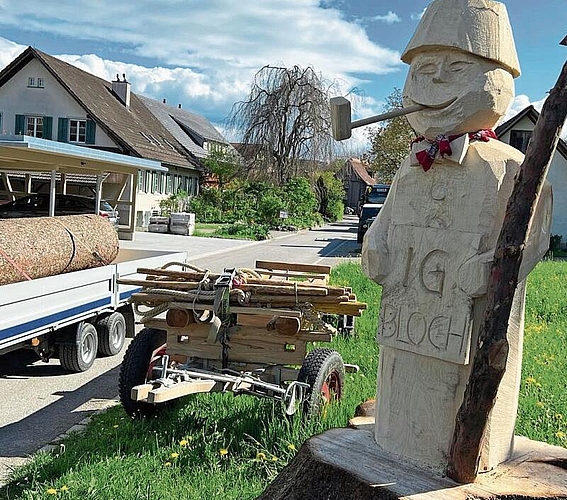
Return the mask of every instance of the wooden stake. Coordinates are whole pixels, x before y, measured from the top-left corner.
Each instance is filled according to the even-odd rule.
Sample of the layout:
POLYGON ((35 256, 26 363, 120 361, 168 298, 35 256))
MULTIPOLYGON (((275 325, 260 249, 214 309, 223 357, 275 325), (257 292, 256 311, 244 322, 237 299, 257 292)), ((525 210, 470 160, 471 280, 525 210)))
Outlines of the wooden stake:
POLYGON ((481 448, 489 413, 494 405, 499 385, 505 370, 509 347, 506 335, 512 302, 518 279, 518 275, 528 228, 538 195, 543 185, 549 164, 558 141, 562 126, 567 116, 567 62, 563 67, 558 80, 544 105, 509 200, 496 248, 488 285, 483 325, 479 337, 479 347, 475 354, 469 379, 462 404, 457 415, 451 447, 447 475, 456 481, 466 483, 476 479, 481 448))

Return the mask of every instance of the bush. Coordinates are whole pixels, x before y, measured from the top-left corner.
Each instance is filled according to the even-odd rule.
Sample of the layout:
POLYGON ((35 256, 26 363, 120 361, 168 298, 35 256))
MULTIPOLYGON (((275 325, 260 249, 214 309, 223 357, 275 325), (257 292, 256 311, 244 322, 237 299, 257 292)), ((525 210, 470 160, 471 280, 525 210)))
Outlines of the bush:
POLYGON ((562 239, 562 235, 552 234, 550 238, 550 243, 549 250, 550 252, 554 252, 560 250, 562 239))
MULTIPOLYGON (((310 227, 322 223, 322 217, 317 211, 318 201, 310 186, 309 181, 304 178, 294 178, 280 188, 265 182, 254 182, 234 180, 224 186, 222 190, 215 188, 205 188, 198 196, 191 198, 189 210, 196 214, 196 220, 201 223, 229 223, 237 227, 242 224, 246 225, 255 224, 270 229, 275 229, 281 227, 280 211, 288 211, 288 217, 285 221, 286 225, 302 228, 310 227)), ((262 230, 258 229, 257 233, 262 235, 262 230)))
POLYGON ((259 241, 264 240, 269 238, 269 230, 267 226, 261 224, 239 223, 224 225, 213 234, 216 236, 226 238, 233 238, 254 240, 259 241))
POLYGON ((344 205, 343 200, 345 197, 345 192, 343 184, 331 171, 321 173, 316 183, 316 188, 319 201, 319 211, 326 220, 335 221, 341 220, 344 212, 344 205))

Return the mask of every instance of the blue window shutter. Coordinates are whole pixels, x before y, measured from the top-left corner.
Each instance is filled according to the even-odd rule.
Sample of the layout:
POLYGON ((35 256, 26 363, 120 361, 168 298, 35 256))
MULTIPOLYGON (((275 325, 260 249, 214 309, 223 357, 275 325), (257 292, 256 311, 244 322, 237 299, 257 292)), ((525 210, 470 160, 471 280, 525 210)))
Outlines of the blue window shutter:
POLYGON ((87 118, 86 123, 86 141, 84 141, 88 144, 95 144, 96 126, 95 122, 87 118))
POLYGON ((46 139, 51 140, 52 138, 53 118, 49 116, 45 116, 43 119, 43 138, 46 139))
POLYGON ((58 135, 57 140, 60 142, 68 142, 68 130, 69 122, 68 118, 60 118, 62 117, 58 118, 58 135))
POLYGON ((15 117, 15 135, 24 135, 26 131, 26 122, 25 115, 20 115, 16 114, 15 117))

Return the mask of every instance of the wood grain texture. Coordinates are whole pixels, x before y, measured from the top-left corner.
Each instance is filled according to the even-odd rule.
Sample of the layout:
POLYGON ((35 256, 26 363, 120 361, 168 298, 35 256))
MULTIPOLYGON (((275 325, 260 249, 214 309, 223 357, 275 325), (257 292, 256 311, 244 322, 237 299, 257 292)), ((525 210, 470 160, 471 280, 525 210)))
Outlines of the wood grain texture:
POLYGON ((85 215, 8 219, 0 220, 0 285, 49 276, 110 264, 118 256, 119 244, 117 231, 105 218, 94 215, 85 215))
POLYGON ((309 500, 332 499, 367 500, 506 500, 567 499, 567 450, 519 437, 512 458, 491 473, 483 474, 475 484, 461 485, 447 478, 437 476, 427 469, 418 468, 386 452, 375 443, 370 432, 354 429, 333 429, 313 437, 304 443, 296 456, 256 500, 309 500))

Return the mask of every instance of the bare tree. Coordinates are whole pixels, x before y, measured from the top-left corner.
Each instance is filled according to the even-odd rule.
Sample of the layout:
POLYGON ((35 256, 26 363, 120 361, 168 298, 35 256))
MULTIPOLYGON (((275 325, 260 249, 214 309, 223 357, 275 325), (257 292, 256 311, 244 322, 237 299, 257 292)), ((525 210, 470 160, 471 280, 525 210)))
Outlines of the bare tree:
POLYGON ((230 127, 242 131, 242 151, 249 153, 248 163, 252 176, 269 178, 280 185, 294 176, 307 174, 319 163, 329 161, 332 155, 333 142, 331 134, 329 99, 330 84, 326 83, 311 67, 303 68, 296 66, 290 68, 266 65, 255 74, 248 99, 235 104, 228 119, 230 127))
MULTIPOLYGON (((378 173, 379 181, 388 183, 391 182, 396 172, 400 166, 403 160, 409 153, 411 141, 416 137, 416 135, 405 116, 401 116, 383 122, 380 126, 371 128, 367 135, 370 142, 370 149, 368 153, 365 157, 369 162, 373 171, 378 173)), ((387 105, 386 111, 403 108, 401 89, 395 88, 391 95, 386 99, 387 105)))

